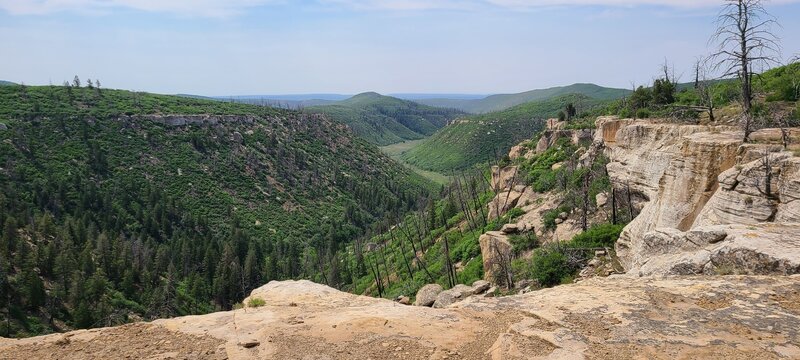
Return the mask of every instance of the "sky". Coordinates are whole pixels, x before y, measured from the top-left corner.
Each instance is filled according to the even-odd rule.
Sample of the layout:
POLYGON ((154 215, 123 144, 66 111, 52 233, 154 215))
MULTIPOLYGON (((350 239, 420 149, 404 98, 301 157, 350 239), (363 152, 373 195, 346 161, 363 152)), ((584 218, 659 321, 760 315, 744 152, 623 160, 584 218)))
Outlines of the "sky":
MULTIPOLYGON (((235 95, 324 93, 354 94, 369 91, 384 93, 511 93, 581 82, 624 88, 649 83, 658 73, 665 58, 684 81, 690 81, 692 62, 714 50, 709 41, 722 0, 287 0, 0 0, 0 79, 34 85, 60 84, 76 75, 83 79, 99 79, 104 87, 172 94, 178 93, 214 96, 235 95)), ((800 52, 800 0, 777 0, 767 3, 767 10, 776 17, 781 26, 774 29, 781 40, 783 57, 787 59, 800 52)))

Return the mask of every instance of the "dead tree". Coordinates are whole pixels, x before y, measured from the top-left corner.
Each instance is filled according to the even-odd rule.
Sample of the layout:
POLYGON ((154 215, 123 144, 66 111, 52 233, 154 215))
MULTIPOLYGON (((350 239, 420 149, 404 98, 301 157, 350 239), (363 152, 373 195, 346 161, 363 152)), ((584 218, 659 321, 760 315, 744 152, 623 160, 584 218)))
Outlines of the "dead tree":
POLYGON ((736 77, 740 80, 743 114, 742 125, 744 133, 744 142, 748 142, 752 129, 752 103, 754 96, 752 86, 752 81, 754 68, 763 67, 778 63, 780 48, 777 37, 771 30, 772 26, 777 24, 776 20, 764 9, 762 0, 726 0, 724 6, 717 19, 717 29, 710 41, 718 43, 718 49, 711 57, 715 63, 714 70, 721 71, 721 77, 736 77))
POLYGON ((763 151, 763 154, 760 160, 760 168, 764 171, 764 175, 761 179, 763 182, 762 186, 755 186, 761 194, 768 199, 773 200, 777 197, 772 190, 772 185, 774 165, 771 156, 771 152, 769 148, 765 147, 763 151))

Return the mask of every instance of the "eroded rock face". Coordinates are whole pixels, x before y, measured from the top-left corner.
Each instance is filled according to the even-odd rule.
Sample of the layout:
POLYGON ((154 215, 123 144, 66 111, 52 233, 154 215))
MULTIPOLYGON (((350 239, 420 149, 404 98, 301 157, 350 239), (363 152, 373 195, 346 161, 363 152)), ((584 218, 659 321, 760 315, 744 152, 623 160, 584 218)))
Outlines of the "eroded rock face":
MULTIPOLYGON (((633 122, 615 131, 615 144, 606 147, 611 161, 607 168, 614 186, 623 191, 631 191, 634 199, 640 199, 641 210, 636 218, 624 229, 617 246, 617 252, 623 266, 627 269, 637 268, 647 261, 644 235, 658 228, 670 228, 684 231, 689 230, 700 212, 717 188, 717 175, 734 166, 741 137, 737 132, 700 126, 633 122)), ((618 122, 608 122, 616 126, 618 122)))
POLYGON ((630 273, 642 275, 686 274, 791 274, 799 272, 800 234, 797 227, 800 222, 800 203, 794 201, 800 198, 800 159, 773 142, 780 140, 780 133, 769 129, 759 131, 755 137, 766 143, 754 144, 741 144, 741 133, 732 128, 684 125, 605 119, 598 121, 599 133, 605 134, 601 141, 614 134, 614 141, 605 145, 611 162, 607 169, 615 187, 624 194, 629 189, 639 201, 640 214, 624 229, 616 248, 621 263, 630 273))
POLYGON ((559 139, 566 138, 573 144, 578 144, 582 142, 591 142, 595 133, 590 129, 583 129, 581 130, 546 130, 542 135, 536 147, 535 153, 542 153, 556 144, 559 139))
POLYGON ((507 191, 511 189, 516 185, 522 181, 522 174, 519 173, 519 168, 516 166, 509 166, 501 168, 493 165, 492 172, 491 185, 492 189, 497 189, 500 191, 507 191))
POLYGON ((510 261, 513 247, 509 240, 508 236, 500 232, 488 232, 480 236, 479 242, 483 259, 484 279, 491 282, 497 281, 498 272, 501 271, 503 266, 510 261))
POLYGON ((352 295, 306 281, 274 282, 253 292, 267 302, 266 306, 108 328, 85 330, 18 340, 0 338, 0 359, 160 358, 225 359, 440 359, 447 358, 470 359, 663 359, 794 359, 800 356, 800 277, 731 276, 727 277, 635 278, 616 275, 509 297, 491 298, 473 296, 443 309, 404 306, 392 301, 352 295))
POLYGON ((743 165, 739 165, 726 171, 719 175, 719 188, 699 215, 693 226, 704 226, 722 224, 757 224, 765 222, 790 223, 800 222, 800 203, 795 202, 800 195, 800 159, 787 152, 765 153, 759 158, 743 165))

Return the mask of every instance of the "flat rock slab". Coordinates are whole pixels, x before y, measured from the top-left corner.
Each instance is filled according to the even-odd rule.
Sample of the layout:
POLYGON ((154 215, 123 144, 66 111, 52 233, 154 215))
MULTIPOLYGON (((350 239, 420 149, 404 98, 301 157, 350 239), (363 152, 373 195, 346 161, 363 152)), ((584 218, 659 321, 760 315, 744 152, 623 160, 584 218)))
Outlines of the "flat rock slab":
POLYGON ((387 300, 352 295, 305 281, 273 282, 252 293, 265 301, 265 306, 123 326, 16 340, 0 338, 0 359, 92 359, 109 358, 278 359, 454 359, 777 359, 800 358, 800 276, 741 276, 644 278, 625 276, 611 276, 510 297, 488 298, 473 296, 444 309, 406 306, 387 300))

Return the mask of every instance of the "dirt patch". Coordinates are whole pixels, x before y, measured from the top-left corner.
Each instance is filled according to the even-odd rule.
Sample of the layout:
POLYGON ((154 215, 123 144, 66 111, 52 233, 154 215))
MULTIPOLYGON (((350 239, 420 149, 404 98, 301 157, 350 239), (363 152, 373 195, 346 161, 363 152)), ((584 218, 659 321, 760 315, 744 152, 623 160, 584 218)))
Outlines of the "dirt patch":
POLYGON ((196 336, 168 330, 162 327, 148 324, 139 323, 106 329, 93 337, 86 339, 81 336, 71 336, 65 335, 54 342, 28 343, 0 349, 0 359, 51 359, 55 360, 72 359, 205 359, 215 360, 228 358, 222 345, 224 341, 207 336, 196 336))
POLYGON ((780 307, 787 311, 797 314, 800 314, 800 290, 794 288, 793 290, 777 294, 770 296, 771 300, 772 300, 778 303, 780 307))
POLYGON ((416 339, 393 337, 382 337, 368 336, 359 340, 340 343, 330 343, 321 338, 301 336, 280 336, 271 341, 276 345, 276 351, 273 358, 278 359, 339 359, 343 360, 359 358, 368 358, 376 360, 401 359, 421 359, 429 357, 435 349, 425 345, 416 339))
POLYGON ((729 307, 733 304, 732 297, 725 295, 711 297, 709 296, 703 296, 695 301, 696 305, 706 310, 717 310, 729 307))
POLYGON ((640 359, 663 360, 692 360, 696 359, 711 360, 764 360, 779 359, 775 354, 756 350, 740 350, 726 346, 717 346, 693 347, 683 344, 663 344, 654 348, 645 348, 630 344, 591 344, 586 354, 587 360, 627 360, 640 359))

